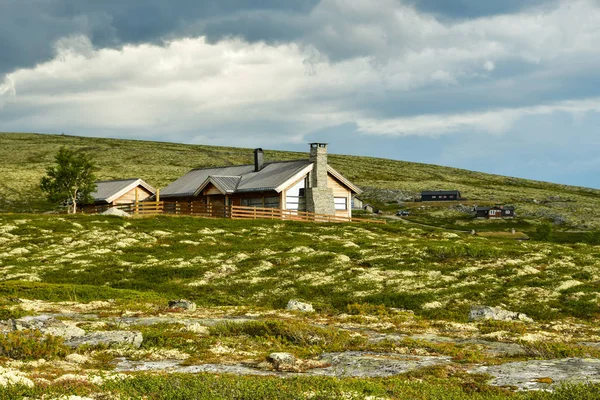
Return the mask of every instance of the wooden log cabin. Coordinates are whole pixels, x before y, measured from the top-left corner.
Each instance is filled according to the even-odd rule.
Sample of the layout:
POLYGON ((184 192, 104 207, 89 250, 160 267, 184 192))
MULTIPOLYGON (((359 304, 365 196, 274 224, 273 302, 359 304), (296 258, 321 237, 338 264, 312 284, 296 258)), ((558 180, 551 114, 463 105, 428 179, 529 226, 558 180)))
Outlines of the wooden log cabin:
POLYGON ((362 192, 359 188, 327 164, 327 143, 311 143, 309 158, 300 160, 264 162, 263 149, 254 149, 254 164, 194 169, 161 190, 161 201, 198 202, 207 204, 250 206, 303 211, 347 217, 352 215, 352 196, 362 192))

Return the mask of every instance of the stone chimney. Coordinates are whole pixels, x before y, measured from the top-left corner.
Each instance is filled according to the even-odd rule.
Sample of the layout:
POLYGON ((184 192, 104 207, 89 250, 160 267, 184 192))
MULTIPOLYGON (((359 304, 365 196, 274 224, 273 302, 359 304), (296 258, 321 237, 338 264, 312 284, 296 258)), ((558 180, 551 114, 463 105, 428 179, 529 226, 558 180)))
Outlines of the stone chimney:
POLYGON ((256 172, 260 171, 263 167, 264 161, 264 156, 262 148, 256 148, 254 151, 254 167, 255 165, 254 171, 256 172))
POLYGON ((313 164, 313 168, 309 176, 309 184, 306 189, 307 211, 322 214, 335 214, 335 209, 333 191, 328 187, 327 162, 327 143, 310 143, 310 155, 309 159, 313 164))

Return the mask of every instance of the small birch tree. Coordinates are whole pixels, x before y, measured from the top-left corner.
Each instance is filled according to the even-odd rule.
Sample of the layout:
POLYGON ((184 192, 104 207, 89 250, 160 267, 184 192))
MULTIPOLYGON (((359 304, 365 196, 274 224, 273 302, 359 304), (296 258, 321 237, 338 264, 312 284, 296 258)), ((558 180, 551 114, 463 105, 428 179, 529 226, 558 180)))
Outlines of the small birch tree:
POLYGON ((96 167, 94 163, 89 156, 84 153, 78 153, 65 147, 61 147, 55 158, 56 165, 48 167, 46 171, 46 175, 41 180, 40 187, 49 201, 67 205, 69 213, 77 213, 77 202, 84 203, 93 201, 90 195, 96 188, 95 182, 96 178, 94 174, 96 167))

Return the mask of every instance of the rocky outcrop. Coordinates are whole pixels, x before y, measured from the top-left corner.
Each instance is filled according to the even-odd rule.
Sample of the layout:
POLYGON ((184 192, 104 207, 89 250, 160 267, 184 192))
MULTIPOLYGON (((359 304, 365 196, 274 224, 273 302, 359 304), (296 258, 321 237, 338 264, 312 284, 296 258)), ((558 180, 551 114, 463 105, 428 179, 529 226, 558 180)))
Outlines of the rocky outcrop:
POLYGON ((41 315, 37 316, 30 316, 12 320, 0 321, 0 332, 5 332, 27 330, 37 330, 44 334, 62 337, 67 340, 85 335, 85 331, 84 330, 73 325, 69 325, 51 316, 45 315, 41 315))
POLYGON ((499 307, 479 306, 472 306, 469 315, 469 321, 475 321, 489 319, 493 320, 506 321, 510 321, 533 322, 533 320, 523 313, 514 312, 505 310, 499 307))
POLYGON ((281 371, 291 371, 296 368, 297 360, 295 356, 289 353, 281 352, 276 352, 269 355, 268 359, 272 364, 275 369, 281 371))
POLYGON ((168 302, 168 305, 169 309, 179 309, 189 311, 195 311, 197 307, 195 303, 191 301, 183 299, 180 299, 176 300, 172 300, 168 302))
POLYGON ((313 312, 314 312, 314 309, 312 305, 308 303, 304 303, 297 300, 295 300, 291 299, 287 304, 286 309, 289 311, 313 312))
POLYGON ((582 383, 586 382, 593 383, 600 383, 600 360, 596 359, 566 358, 565 359, 545 360, 533 360, 507 363, 498 365, 486 366, 481 366, 469 371, 472 373, 485 373, 494 377, 489 384, 504 387, 511 386, 515 387, 519 390, 550 390, 565 383, 582 383))
POLYGON ((138 348, 140 347, 143 340, 142 332, 136 331, 98 331, 96 332, 92 332, 83 336, 73 338, 66 342, 67 345, 74 348, 83 345, 95 346, 99 345, 114 346, 132 346, 138 348))

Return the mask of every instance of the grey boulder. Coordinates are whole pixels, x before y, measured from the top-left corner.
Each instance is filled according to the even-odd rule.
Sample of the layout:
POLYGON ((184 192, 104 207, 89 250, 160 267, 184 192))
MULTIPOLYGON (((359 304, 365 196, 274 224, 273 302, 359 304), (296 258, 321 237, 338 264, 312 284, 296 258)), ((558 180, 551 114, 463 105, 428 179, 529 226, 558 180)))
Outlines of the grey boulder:
POLYGON ((287 302, 286 310, 291 311, 312 312, 314 312, 314 309, 312 305, 308 303, 304 303, 297 300, 289 300, 288 304, 287 302))
POLYGON ((533 320, 523 313, 514 312, 503 309, 499 307, 479 306, 472 306, 469 315, 469 320, 472 321, 485 320, 487 319, 503 321, 510 321, 533 322, 533 320))
POLYGON ((195 311, 197 306, 194 302, 188 300, 182 299, 178 299, 180 300, 173 300, 169 301, 168 306, 171 309, 181 309, 189 311, 195 311))

